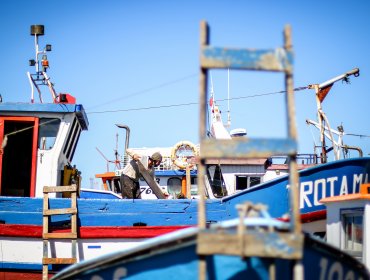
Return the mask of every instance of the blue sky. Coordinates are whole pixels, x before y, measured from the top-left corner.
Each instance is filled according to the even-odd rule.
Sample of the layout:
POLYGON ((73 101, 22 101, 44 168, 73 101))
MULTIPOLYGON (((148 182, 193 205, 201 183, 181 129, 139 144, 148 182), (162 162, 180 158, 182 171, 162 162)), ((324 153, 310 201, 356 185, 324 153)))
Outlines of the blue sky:
MULTIPOLYGON (((210 44, 223 47, 262 48, 275 48, 283 45, 283 30, 286 23, 292 26, 293 49, 295 53, 294 88, 322 82, 356 67, 360 68, 360 76, 351 80, 351 84, 336 83, 322 106, 333 128, 343 124, 346 133, 370 135, 370 127, 368 117, 370 94, 370 60, 366 54, 370 48, 370 3, 366 1, 228 1, 224 0, 202 1, 50 1, 42 2, 13 0, 0 2, 0 24, 2 28, 0 92, 4 101, 28 102, 30 98, 30 88, 26 75, 31 69, 28 65, 28 60, 34 57, 33 38, 29 35, 31 24, 45 24, 45 35, 40 41, 41 47, 48 43, 53 44, 53 51, 49 54, 50 68, 48 72, 58 92, 67 92, 77 97, 77 103, 84 104, 90 123, 89 130, 82 135, 73 161, 82 172, 84 186, 89 185, 89 178, 106 170, 106 162, 96 150, 97 146, 108 158, 113 159, 117 133, 119 133, 119 152, 123 153, 124 135, 114 124, 119 123, 128 125, 131 129, 130 147, 170 147, 182 139, 198 144, 198 119, 199 71, 199 33, 201 20, 206 20, 210 26, 210 44), (180 104, 190 104, 181 106, 167 106, 180 104)), ((286 131, 284 99, 282 93, 250 98, 238 98, 284 90, 283 74, 230 71, 230 97, 236 99, 230 101, 231 117, 231 128, 246 128, 250 137, 285 137, 286 131)), ((313 152, 315 129, 306 126, 305 119, 316 120, 316 105, 313 90, 296 91, 296 118, 298 127, 299 153, 313 152)), ((212 74, 216 99, 227 99, 227 71, 214 70, 212 74)), ((361 147, 367 156, 370 152, 370 138, 344 137, 345 144, 361 147)), ((227 102, 219 102, 226 122, 227 102)), ((52 100, 46 91, 43 96, 48 103, 52 100)))

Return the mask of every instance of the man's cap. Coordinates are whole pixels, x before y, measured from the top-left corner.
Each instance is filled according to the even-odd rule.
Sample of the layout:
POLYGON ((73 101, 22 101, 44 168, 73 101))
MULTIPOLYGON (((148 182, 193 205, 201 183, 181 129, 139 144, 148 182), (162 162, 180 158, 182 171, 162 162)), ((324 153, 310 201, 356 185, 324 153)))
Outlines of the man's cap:
POLYGON ((151 157, 152 160, 157 161, 162 161, 162 156, 159 152, 155 152, 151 157))

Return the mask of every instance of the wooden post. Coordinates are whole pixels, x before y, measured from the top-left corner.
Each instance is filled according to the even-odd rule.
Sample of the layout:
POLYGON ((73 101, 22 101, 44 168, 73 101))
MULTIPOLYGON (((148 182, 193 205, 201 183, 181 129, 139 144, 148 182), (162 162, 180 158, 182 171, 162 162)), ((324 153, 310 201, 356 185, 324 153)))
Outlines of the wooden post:
POLYGON ((186 198, 190 199, 191 197, 191 184, 190 169, 188 165, 186 167, 186 198))

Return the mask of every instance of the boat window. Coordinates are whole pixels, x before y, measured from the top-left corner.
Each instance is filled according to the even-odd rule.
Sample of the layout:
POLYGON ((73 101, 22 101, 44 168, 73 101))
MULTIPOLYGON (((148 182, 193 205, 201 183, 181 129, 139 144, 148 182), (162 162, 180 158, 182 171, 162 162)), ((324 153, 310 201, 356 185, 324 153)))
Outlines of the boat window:
POLYGON ((363 240, 363 209, 352 209, 350 210, 343 210, 341 213, 341 219, 344 232, 344 238, 342 241, 341 248, 356 258, 362 260, 363 240))
POLYGON ((111 190, 116 193, 119 194, 121 194, 121 191, 120 178, 116 178, 114 179, 113 180, 113 188, 111 187, 112 189, 111 190))
POLYGON ((191 191, 190 191, 192 196, 194 196, 198 195, 198 188, 197 179, 196 177, 192 177, 191 180, 191 191))
POLYGON ((207 176, 214 196, 218 198, 223 197, 228 195, 224 179, 222 174, 221 167, 220 165, 209 165, 207 168, 207 176))
POLYGON ((170 195, 174 197, 178 197, 181 193, 182 189, 182 183, 180 178, 174 177, 172 177, 168 179, 167 184, 167 190, 169 194, 170 195))
POLYGON ((256 175, 236 175, 235 177, 236 186, 236 190, 242 190, 250 188, 261 183, 261 178, 263 177, 256 175))
POLYGON ((39 129, 38 144, 38 148, 42 150, 49 150, 53 148, 58 132, 61 123, 60 119, 52 118, 41 118, 39 122, 39 129))
POLYGON ((106 182, 107 190, 112 191, 112 183, 110 179, 107 179, 106 182))

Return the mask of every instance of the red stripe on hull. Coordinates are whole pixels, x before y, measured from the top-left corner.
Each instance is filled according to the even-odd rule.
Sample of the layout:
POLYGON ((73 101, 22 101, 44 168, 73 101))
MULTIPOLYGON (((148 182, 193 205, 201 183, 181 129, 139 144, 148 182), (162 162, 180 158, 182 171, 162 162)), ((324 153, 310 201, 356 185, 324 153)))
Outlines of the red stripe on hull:
POLYGON ((326 218, 326 210, 318 210, 320 211, 310 212, 312 213, 301 214, 301 219, 302 223, 307 223, 316 221, 321 220, 325 220, 326 218))
MULTIPOLYGON (((78 237, 83 239, 106 238, 150 238, 165 234, 173 231, 189 227, 191 226, 137 226, 133 227, 123 226, 98 226, 96 227, 80 227, 78 237)), ((42 226, 28 225, 22 225, 0 224, 0 236, 15 237, 42 238, 42 226)), ((69 229, 59 229, 52 232, 69 232, 69 229)))
MULTIPOLYGON (((301 214, 301 222, 304 223, 308 223, 320 220, 325 220, 327 211, 325 210, 320 210, 318 211, 317 211, 309 213, 301 214)), ((286 222, 289 222, 290 220, 289 216, 288 218, 278 218, 278 220, 286 222)))
MULTIPOLYGON (((14 272, 10 271, 2 272, 0 270, 0 279, 5 280, 38 280, 42 279, 42 272, 14 272)), ((55 274, 49 274, 49 278, 50 278, 55 274)))

